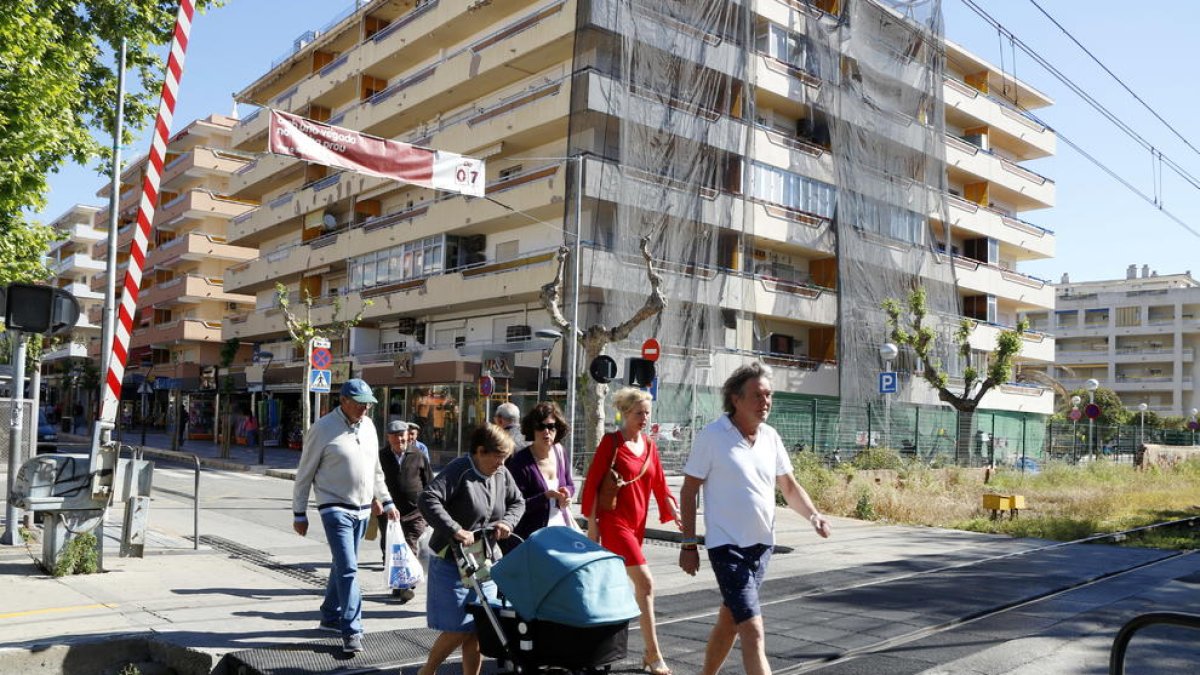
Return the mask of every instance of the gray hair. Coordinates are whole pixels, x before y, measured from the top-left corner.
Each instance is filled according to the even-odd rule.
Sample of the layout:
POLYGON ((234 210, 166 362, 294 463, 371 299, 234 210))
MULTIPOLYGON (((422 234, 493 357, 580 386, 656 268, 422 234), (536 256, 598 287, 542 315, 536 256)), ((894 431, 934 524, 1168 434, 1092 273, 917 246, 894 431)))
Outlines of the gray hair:
POLYGON ((733 401, 734 396, 741 395, 747 382, 758 379, 772 379, 772 371, 769 367, 758 361, 754 361, 735 370, 727 379, 722 386, 723 406, 725 412, 731 415, 735 412, 733 401))
POLYGON ((520 418, 520 410, 514 403, 506 402, 496 408, 494 415, 496 417, 511 421, 518 421, 520 418))

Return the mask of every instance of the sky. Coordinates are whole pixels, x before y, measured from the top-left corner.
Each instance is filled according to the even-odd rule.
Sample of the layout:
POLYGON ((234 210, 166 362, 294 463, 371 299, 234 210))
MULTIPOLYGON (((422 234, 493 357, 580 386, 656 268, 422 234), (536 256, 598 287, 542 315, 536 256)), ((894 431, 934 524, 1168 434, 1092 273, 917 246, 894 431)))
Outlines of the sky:
MULTIPOLYGON (((1056 258, 1022 263, 1019 270, 1057 283, 1065 272, 1072 282, 1122 278, 1129 264, 1146 265, 1163 275, 1194 271, 1200 277, 1200 260, 1193 262, 1200 247, 1200 232, 1200 192, 1107 120, 959 0, 942 0, 947 38, 1006 70, 1056 101, 1053 106, 1036 112, 1041 119, 1060 133, 1185 223, 1180 225, 1059 140, 1057 155, 1026 164, 1057 183, 1057 204, 1051 209, 1021 213, 1021 218, 1056 232, 1056 258)), ((1136 101, 1027 0, 975 0, 1017 38, 1114 113, 1160 153, 1194 176, 1200 176, 1200 150, 1200 131, 1190 124, 1199 103, 1195 78, 1200 1, 1174 0, 1148 5, 1146 12, 1117 0, 1035 0, 1187 140, 1182 140, 1136 101)), ((344 0, 229 0, 225 6, 195 17, 172 132, 209 113, 230 114, 233 94, 262 74, 273 60, 289 52, 294 39, 306 31, 320 28, 354 3, 344 0)), ((106 180, 90 169, 68 165, 52 178, 47 208, 37 217, 48 223, 76 203, 101 204, 94 194, 106 180)), ((122 152, 126 161, 146 154, 150 142, 146 136, 122 152)))

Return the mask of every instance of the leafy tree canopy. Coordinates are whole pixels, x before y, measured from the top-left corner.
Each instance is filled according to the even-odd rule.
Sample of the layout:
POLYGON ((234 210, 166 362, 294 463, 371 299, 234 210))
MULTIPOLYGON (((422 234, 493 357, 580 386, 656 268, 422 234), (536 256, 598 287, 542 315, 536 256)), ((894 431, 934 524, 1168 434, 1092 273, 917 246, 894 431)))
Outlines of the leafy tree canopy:
MULTIPOLYGON (((114 127, 117 75, 114 57, 122 37, 127 39, 128 82, 125 109, 126 128, 122 142, 128 145, 154 114, 164 72, 164 58, 159 47, 170 42, 178 0, 3 0, 0 4, 0 131, 0 246, 0 268, 9 280, 33 280, 46 277, 39 261, 52 237, 46 227, 26 222, 25 211, 44 207, 49 175, 69 160, 86 166, 103 157, 106 144, 93 136, 93 130, 110 130, 114 127)), ((197 8, 221 4, 221 0, 195 0, 197 8)))

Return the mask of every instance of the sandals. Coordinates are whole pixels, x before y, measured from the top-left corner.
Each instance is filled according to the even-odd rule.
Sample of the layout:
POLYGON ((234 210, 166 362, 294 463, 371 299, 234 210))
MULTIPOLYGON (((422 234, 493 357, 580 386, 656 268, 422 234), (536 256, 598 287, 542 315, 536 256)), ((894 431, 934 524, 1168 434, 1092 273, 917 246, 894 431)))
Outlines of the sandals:
POLYGON ((650 675, 672 675, 672 671, 666 664, 664 660, 661 657, 652 663, 644 661, 643 660, 642 671, 650 675))

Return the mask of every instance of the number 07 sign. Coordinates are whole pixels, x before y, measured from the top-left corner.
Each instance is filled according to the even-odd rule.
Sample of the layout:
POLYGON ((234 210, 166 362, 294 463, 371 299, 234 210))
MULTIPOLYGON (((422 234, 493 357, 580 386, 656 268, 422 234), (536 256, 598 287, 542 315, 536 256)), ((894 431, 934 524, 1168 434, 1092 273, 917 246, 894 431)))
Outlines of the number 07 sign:
POLYGON ((269 131, 269 151, 324 165, 350 170, 361 174, 391 179, 420 186, 480 197, 484 196, 486 184, 485 165, 483 161, 454 153, 434 150, 368 135, 349 129, 333 126, 276 110, 270 110, 269 131))

